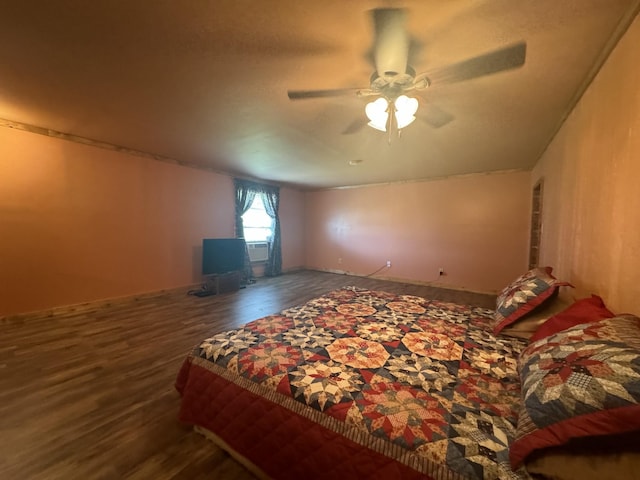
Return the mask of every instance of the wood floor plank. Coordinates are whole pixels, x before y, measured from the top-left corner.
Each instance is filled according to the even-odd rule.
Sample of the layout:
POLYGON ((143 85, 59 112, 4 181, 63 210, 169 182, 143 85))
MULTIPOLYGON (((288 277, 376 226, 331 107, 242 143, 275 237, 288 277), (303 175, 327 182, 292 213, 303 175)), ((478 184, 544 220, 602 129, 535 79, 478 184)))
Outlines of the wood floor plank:
POLYGON ((187 296, 185 291, 174 291, 111 303, 2 319, 0 325, 0 478, 43 479, 96 478, 102 479, 197 478, 248 480, 254 477, 222 450, 178 422, 179 397, 173 387, 175 377, 184 358, 197 342, 209 336, 306 301, 336 288, 349 285, 415 295, 446 301, 493 308, 496 297, 465 292, 312 271, 302 271, 262 280, 237 292, 207 297, 187 296))

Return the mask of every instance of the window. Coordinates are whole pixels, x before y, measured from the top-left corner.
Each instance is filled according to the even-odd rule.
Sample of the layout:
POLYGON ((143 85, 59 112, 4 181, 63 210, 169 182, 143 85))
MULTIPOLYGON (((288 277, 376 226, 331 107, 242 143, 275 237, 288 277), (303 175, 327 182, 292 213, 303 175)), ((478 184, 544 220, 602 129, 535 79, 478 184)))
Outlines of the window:
POLYGON ((264 274, 269 277, 282 274, 282 255, 280 225, 278 214, 280 199, 280 191, 279 187, 261 184, 247 180, 234 178, 235 194, 235 232, 236 236, 245 238, 249 253, 248 260, 245 264, 245 281, 250 282, 253 278, 251 262, 264 262, 264 274), (273 215, 272 219, 269 214, 273 215))
POLYGON ((268 241, 272 237, 273 225, 273 220, 266 212, 261 194, 257 193, 251 206, 242 217, 243 221, 244 237, 246 242, 255 242, 268 241))

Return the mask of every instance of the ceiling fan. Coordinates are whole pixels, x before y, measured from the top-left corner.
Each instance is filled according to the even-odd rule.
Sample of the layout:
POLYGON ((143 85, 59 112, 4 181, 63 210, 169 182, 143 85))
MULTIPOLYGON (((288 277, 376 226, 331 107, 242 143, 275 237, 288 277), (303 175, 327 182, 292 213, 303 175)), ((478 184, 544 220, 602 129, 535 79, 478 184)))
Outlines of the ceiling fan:
MULTIPOLYGON (((372 58, 375 70, 371 76, 369 87, 320 90, 288 90, 288 97, 292 100, 296 100, 353 95, 359 97, 379 97, 374 101, 368 103, 365 108, 369 126, 382 131, 399 131, 414 121, 418 106, 418 100, 409 95, 421 92, 433 84, 448 84, 472 79, 520 67, 525 63, 527 44, 523 41, 450 65, 424 73, 417 73, 409 63, 412 48, 410 36, 405 28, 407 10, 398 8, 379 8, 371 11, 374 29, 374 39, 372 53, 372 58)), ((449 114, 432 106, 432 115, 424 119, 436 128, 444 125, 454 118, 449 114)), ((343 133, 354 133, 367 123, 364 118, 353 122, 343 133)))

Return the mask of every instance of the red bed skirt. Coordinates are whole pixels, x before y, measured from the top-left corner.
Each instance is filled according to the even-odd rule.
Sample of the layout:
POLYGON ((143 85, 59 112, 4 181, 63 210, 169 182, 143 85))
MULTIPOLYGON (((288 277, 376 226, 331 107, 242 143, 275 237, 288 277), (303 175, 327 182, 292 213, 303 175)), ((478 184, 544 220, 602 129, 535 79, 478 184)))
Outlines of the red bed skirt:
MULTIPOLYGON (((235 454, 243 457, 269 477, 279 479, 324 479, 328 478, 359 479, 431 479, 423 473, 410 467, 411 459, 405 458, 403 463, 396 460, 399 451, 391 444, 388 452, 384 452, 385 446, 365 432, 361 432, 354 427, 343 424, 337 430, 351 430, 348 438, 331 427, 319 424, 316 420, 292 411, 291 406, 280 405, 277 401, 290 402, 294 400, 274 392, 271 399, 265 398, 258 385, 251 391, 240 385, 234 379, 224 378, 225 372, 216 371, 216 365, 206 365, 197 358, 188 357, 183 364, 176 381, 176 388, 183 397, 179 417, 182 422, 207 429, 224 442, 235 454), (377 443, 378 447, 374 449, 363 446, 367 442, 377 443)), ((327 423, 334 422, 333 418, 326 418, 327 423)))

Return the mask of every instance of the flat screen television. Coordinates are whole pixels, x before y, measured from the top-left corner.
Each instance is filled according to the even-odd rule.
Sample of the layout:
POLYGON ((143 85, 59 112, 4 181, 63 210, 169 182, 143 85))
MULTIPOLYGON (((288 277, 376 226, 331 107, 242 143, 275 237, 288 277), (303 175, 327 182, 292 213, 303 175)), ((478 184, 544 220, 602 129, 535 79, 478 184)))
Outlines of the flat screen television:
POLYGON ((221 274, 243 270, 244 266, 245 246, 245 240, 241 238, 215 238, 213 239, 203 239, 202 262, 202 275, 210 275, 221 274))

